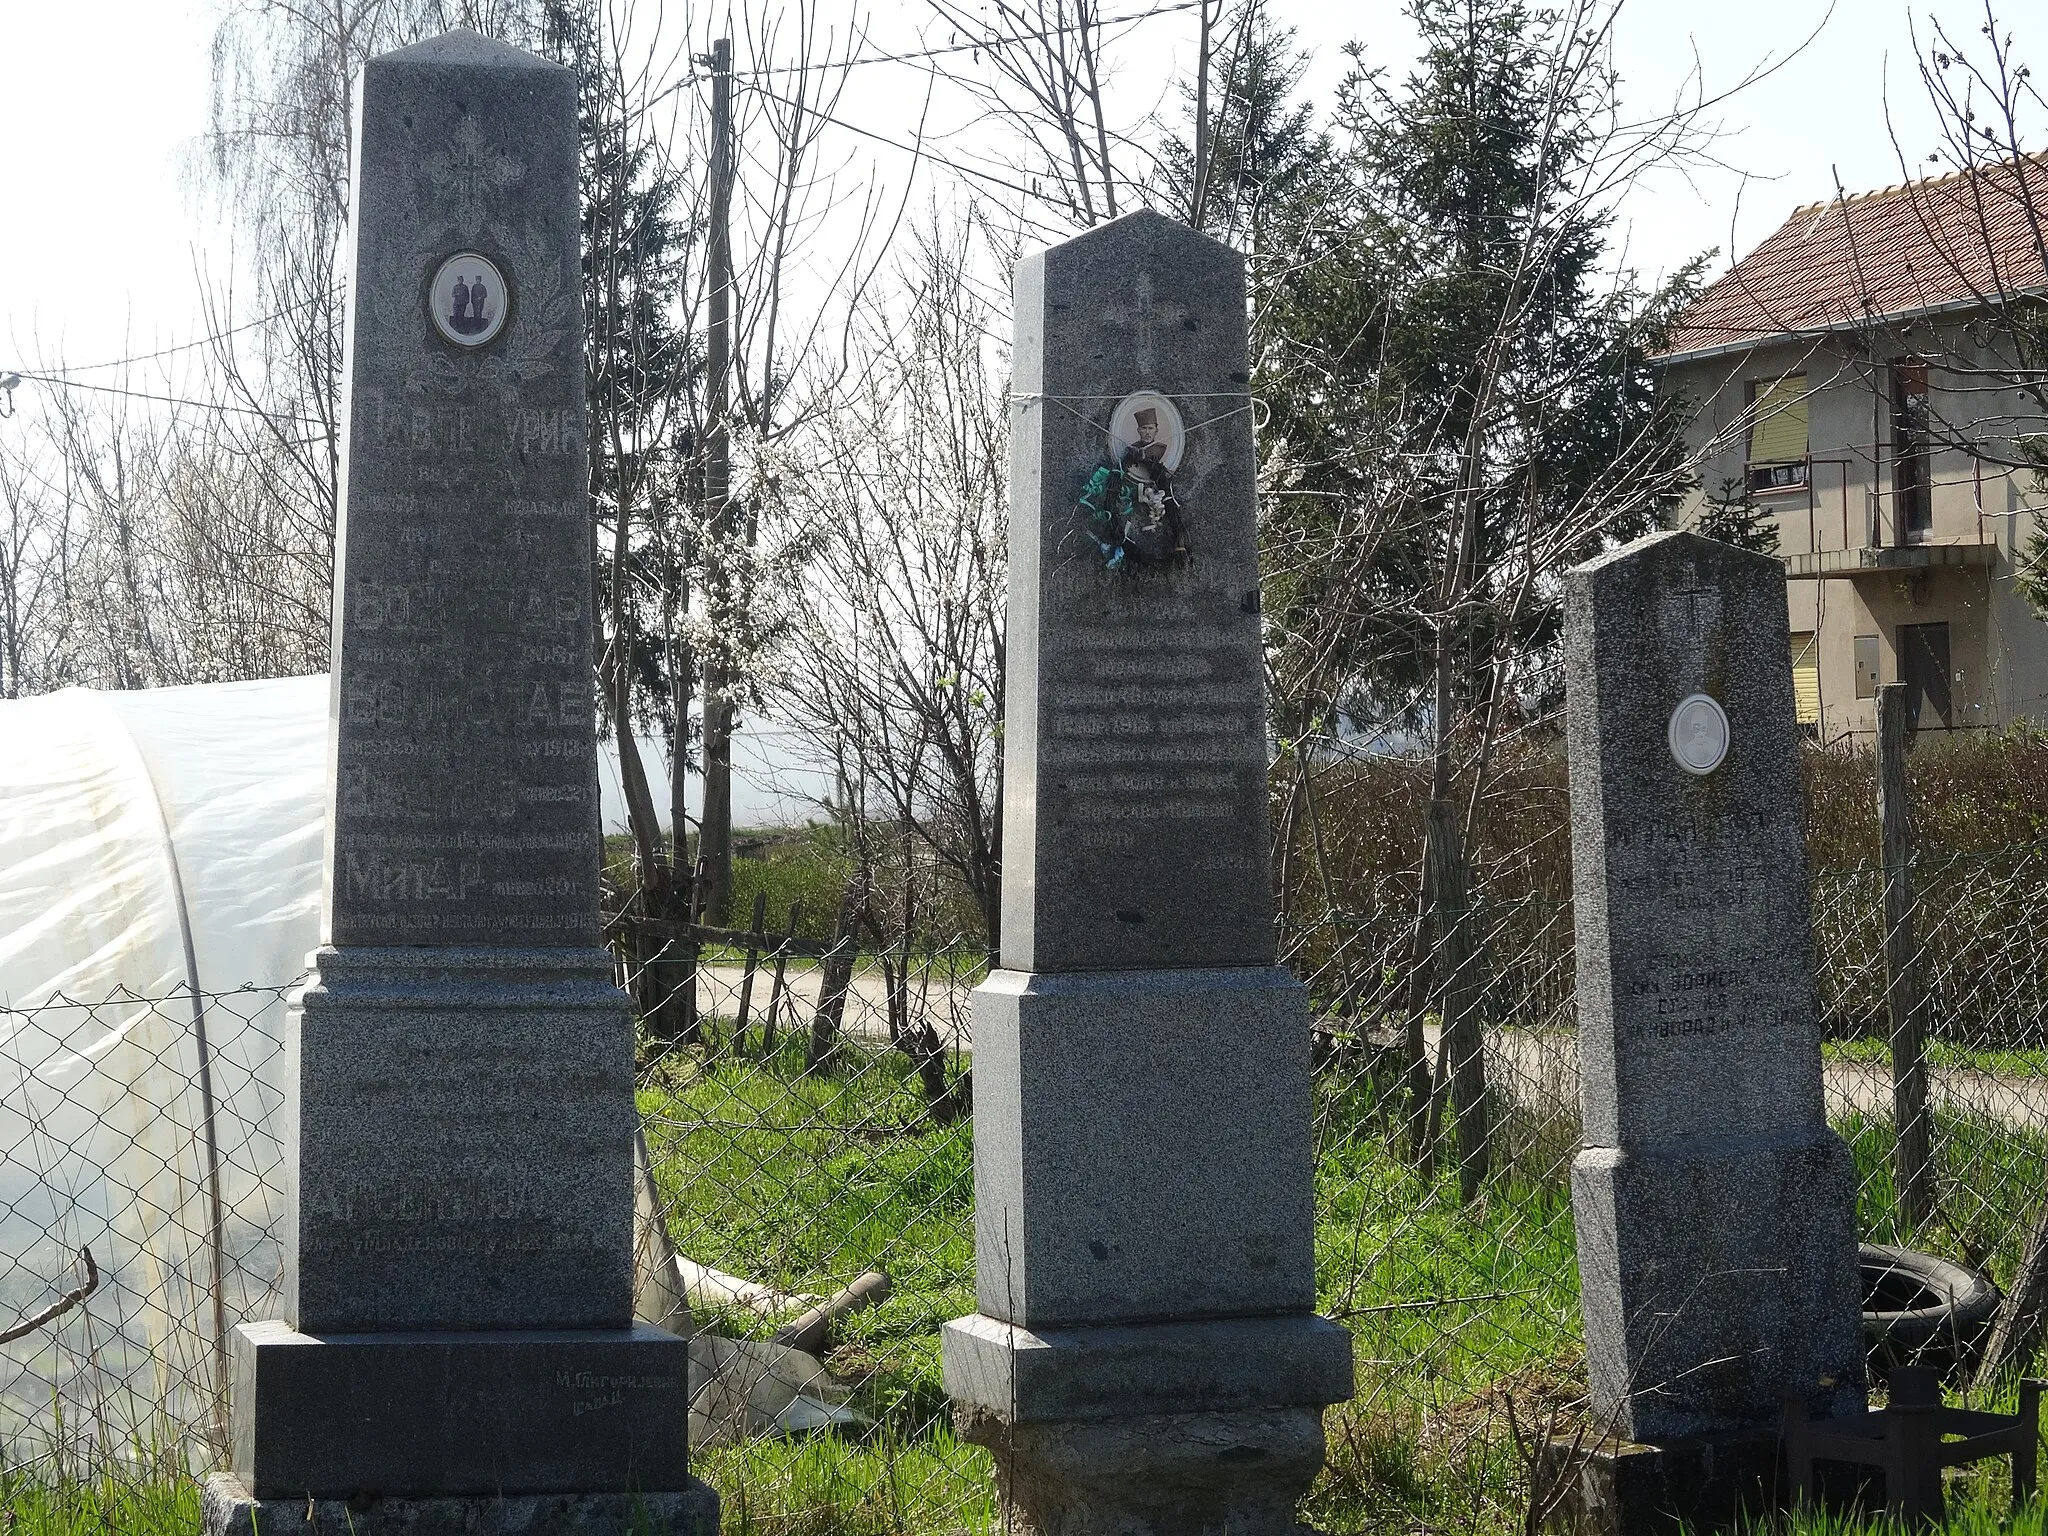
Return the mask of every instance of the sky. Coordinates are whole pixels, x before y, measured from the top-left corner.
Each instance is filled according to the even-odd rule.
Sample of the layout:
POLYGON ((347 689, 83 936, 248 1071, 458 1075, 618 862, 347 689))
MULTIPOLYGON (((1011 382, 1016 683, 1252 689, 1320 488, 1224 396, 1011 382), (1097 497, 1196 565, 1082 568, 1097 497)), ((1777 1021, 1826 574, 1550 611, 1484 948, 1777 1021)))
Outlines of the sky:
MULTIPOLYGON (((0 0, 0 367, 88 366, 203 335, 196 302, 198 269, 226 266, 226 233, 194 177, 208 112, 209 46, 224 0, 0 0)), ((1666 106, 1692 82, 1714 95, 1776 61, 1776 72, 1716 107, 1719 165, 1654 175, 1632 189, 1619 211, 1628 261, 1654 275, 1710 247, 1741 252, 1758 242, 1795 206, 1830 194, 1837 180, 1854 192, 1900 179, 1886 118, 1887 100, 1913 155, 1925 159, 1928 122, 1914 75, 1907 20, 1937 15, 1969 34, 1981 23, 1981 0, 1941 0, 1912 7, 1882 0, 1719 0, 1711 5, 1629 0, 1614 30, 1626 104, 1647 114, 1666 106)), ((1385 0, 1275 0, 1314 58, 1305 89, 1325 105, 1347 65, 1342 44, 1359 40, 1369 60, 1400 70, 1410 61, 1414 35, 1398 4, 1385 0)), ((839 107, 845 121, 899 140, 913 133, 930 77, 911 68, 884 66, 860 72, 839 107)), ((820 1, 841 27, 860 17, 875 50, 946 42, 922 0, 820 1)), ((1116 86, 1133 111, 1158 98, 1191 46, 1180 16, 1153 28, 1170 43, 1127 64, 1116 86)), ((843 132, 837 149, 852 174, 890 183, 907 174, 907 155, 843 132)), ((964 97, 939 85, 926 121, 947 129, 971 122, 964 97)), ((967 127, 947 144, 999 155, 991 129, 967 127)), ((2020 40, 2037 54, 2048 58, 2048 24, 2031 25, 2020 40)))
MULTIPOLYGON (((210 46, 228 0, 0 0, 0 370, 66 371, 81 386, 121 379, 103 364, 203 337, 199 273, 233 269, 228 229, 204 195, 197 172, 209 112, 210 46)), ((1924 162, 1932 129, 1914 70, 1909 14, 1927 38, 1932 15, 1969 37, 1982 22, 1981 0, 1938 0, 1909 7, 1895 0, 1626 0, 1613 35, 1625 106, 1647 117, 1687 95, 1717 96, 1760 72, 1763 77, 1708 112, 1721 131, 1708 162, 1648 176, 1631 187, 1616 211, 1623 260, 1653 278, 1714 247, 1722 251, 1716 270, 1769 234, 1794 207, 1833 193, 1877 188, 1901 179, 1887 106, 1909 157, 1924 162)), ((835 115, 873 137, 835 129, 827 153, 848 196, 874 186, 901 193, 911 157, 880 142, 913 138, 921 121, 947 155, 1000 159, 1010 147, 941 71, 885 64, 855 71, 835 115)), ((1313 58, 1303 90, 1326 107, 1349 65, 1343 45, 1361 43, 1366 61, 1400 74, 1413 61, 1414 33, 1398 0, 1271 0, 1313 58)), ((1193 54, 1192 26, 1185 13, 1145 25, 1143 50, 1127 54, 1112 88, 1119 110, 1132 119, 1173 101, 1172 84, 1193 54)), ((837 31, 860 30, 862 52, 898 51, 952 41, 924 0, 814 0, 837 31)), ((751 764, 758 787, 740 787, 742 820, 773 821, 771 774, 751 764)), ((176 391, 184 352, 127 375, 128 387, 176 391)), ((2020 53, 2048 61, 2048 21, 2021 32, 2020 53)), ((1103 0, 1111 16, 1149 8, 1161 0, 1103 0)), ((688 46, 669 39, 660 69, 681 68, 688 46)), ((741 752, 787 757, 767 741, 741 752)))

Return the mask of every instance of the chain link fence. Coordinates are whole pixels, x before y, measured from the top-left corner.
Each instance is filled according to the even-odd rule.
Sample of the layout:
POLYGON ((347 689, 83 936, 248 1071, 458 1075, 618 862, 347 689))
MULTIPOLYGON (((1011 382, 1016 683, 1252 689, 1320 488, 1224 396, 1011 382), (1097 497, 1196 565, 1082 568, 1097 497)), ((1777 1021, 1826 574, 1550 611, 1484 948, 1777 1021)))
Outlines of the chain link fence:
MULTIPOLYGON (((784 935, 675 930, 621 936, 621 980, 645 1010, 638 1076, 646 1161, 643 1207, 672 1245, 674 1284, 701 1329, 693 1380, 698 1469, 725 1497, 731 1531, 981 1531, 999 1524, 986 1454, 954 1439, 940 1383, 939 1324, 973 1310, 970 995, 986 964, 972 944, 927 942, 876 952, 784 935)), ((1359 1396, 1329 1414, 1330 1468, 1308 1511, 1324 1529, 1520 1530, 1541 1426, 1576 1412, 1584 1394, 1568 1175, 1578 1138, 1570 904, 1531 893, 1495 900, 1480 880, 1453 931, 1417 930, 1412 888, 1388 881, 1374 903, 1293 922, 1285 956, 1313 998, 1319 1282, 1322 1306, 1355 1336, 1359 1396), (1475 1029, 1484 1073, 1458 1082, 1455 1029, 1475 1029)), ((90 1249, 98 1288, 0 1349, 0 1442, 9 1466, 68 1459, 201 1467, 222 1454, 220 1329, 275 1310, 284 1179, 277 1137, 286 988, 253 988, 223 995, 113 998, 0 1011, 7 1082, 0 1099, 0 1320, 32 1317, 81 1287, 90 1249)), ((1921 860, 1912 912, 1931 1138, 1932 1205, 1909 1220, 1897 1193, 1882 871, 1854 869, 1815 878, 1813 900, 1829 1111, 1863 1170, 1858 1224, 1867 1240, 1913 1246, 1986 1270, 2003 1287, 2022 1269, 2048 1181, 2048 846, 1921 860)))

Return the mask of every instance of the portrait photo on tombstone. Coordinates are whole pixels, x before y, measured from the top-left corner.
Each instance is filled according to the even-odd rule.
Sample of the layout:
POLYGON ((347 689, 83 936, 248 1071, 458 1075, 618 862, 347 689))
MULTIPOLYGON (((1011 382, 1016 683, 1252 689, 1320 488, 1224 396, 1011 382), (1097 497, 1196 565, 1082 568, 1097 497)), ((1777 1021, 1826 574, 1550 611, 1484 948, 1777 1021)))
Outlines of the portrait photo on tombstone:
POLYGON ((1154 391, 1139 391, 1122 399, 1110 414, 1108 462, 1092 471, 1078 502, 1083 524, 1106 569, 1123 574, 1170 567, 1189 558, 1187 517, 1174 488, 1173 476, 1184 456, 1186 429, 1178 408, 1166 396, 1154 391))
POLYGON ((430 287, 429 310, 435 327, 444 338, 464 348, 480 346, 494 338, 502 329, 507 310, 507 285, 498 265, 477 252, 460 252, 440 262, 430 287))

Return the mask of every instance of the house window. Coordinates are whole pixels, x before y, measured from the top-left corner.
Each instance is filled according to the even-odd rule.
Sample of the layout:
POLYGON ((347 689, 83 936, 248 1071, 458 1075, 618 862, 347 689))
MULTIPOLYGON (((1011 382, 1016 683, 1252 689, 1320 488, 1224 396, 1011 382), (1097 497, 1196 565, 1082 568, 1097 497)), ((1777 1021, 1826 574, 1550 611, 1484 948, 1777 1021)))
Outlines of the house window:
POLYGON ((1746 484, 1751 493, 1803 488, 1808 484, 1809 413, 1806 377, 1802 373, 1770 381, 1752 381, 1748 387, 1749 443, 1746 484))
POLYGON ((1791 667, 1797 721, 1802 727, 1817 728, 1820 722, 1821 706, 1820 684, 1816 638, 1812 632, 1793 632, 1790 637, 1791 667))
POLYGON ((1932 441, 1927 363, 1921 358, 1903 358, 1890 364, 1892 391, 1893 494, 1896 505, 1894 543, 1925 536, 1931 529, 1930 460, 1932 441))
POLYGON ((1947 622, 1899 626, 1898 634, 1901 680, 1906 686, 1907 720, 1916 729, 1949 728, 1952 724, 1951 681, 1949 630, 1947 622))
POLYGON ((1874 699, 1879 681, 1880 649, 1880 638, 1877 634, 1855 635, 1853 643, 1854 683, 1856 699, 1874 699))

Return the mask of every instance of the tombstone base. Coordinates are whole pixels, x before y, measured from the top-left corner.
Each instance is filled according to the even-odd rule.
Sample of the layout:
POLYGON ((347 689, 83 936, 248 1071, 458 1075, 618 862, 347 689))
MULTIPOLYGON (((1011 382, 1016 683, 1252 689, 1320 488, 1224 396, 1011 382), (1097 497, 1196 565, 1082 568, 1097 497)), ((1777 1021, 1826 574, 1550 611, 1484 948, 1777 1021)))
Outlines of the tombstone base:
POLYGON ((1609 1441, 1590 1444, 1562 1437, 1552 1439, 1541 1449, 1537 1479, 1550 1491, 1542 1527, 1561 1536, 1667 1536, 1735 1529, 1783 1507, 1785 1485, 1779 1437, 1775 1429, 1677 1440, 1658 1445, 1609 1441))
POLYGON ((1740 1137, 1706 1138, 1641 1150, 1591 1144, 1572 1163, 1571 1189, 1594 1420, 1635 1441, 1664 1445, 1701 1436, 1739 1435, 1779 1419, 1784 1392, 1797 1392, 1817 1420, 1861 1412, 1865 1403, 1865 1362, 1854 1211, 1858 1174, 1841 1138, 1822 1126, 1740 1137))
POLYGON ((1013 1424, 984 1408, 956 1405, 956 1424, 962 1437, 993 1452, 998 1488, 1016 1536, 1299 1536, 1303 1529, 1295 1510, 1324 1464, 1325 1445, 1320 1407, 1301 1407, 1167 1414, 1084 1421, 1013 1424))
POLYGON ((944 1386, 952 1402, 982 1409, 1016 1422, 1033 1423, 1275 1408, 1320 1407, 1352 1397, 1354 1344, 1348 1332, 1326 1318, 1304 1314, 1166 1323, 1029 1329, 977 1314, 951 1321, 942 1328, 944 1386))
POLYGON ((1294 1536, 1301 1528, 1293 1512, 1324 1463, 1322 1408, 1353 1394, 1353 1341, 1344 1329, 1322 1317, 1300 1314, 1131 1325, 1028 1329, 977 1313, 944 1325, 945 1383, 962 1436, 993 1451, 999 1489, 1021 1532, 1055 1536, 1294 1536))
POLYGON ((206 1479, 202 1496, 203 1536, 251 1536, 252 1532, 290 1531, 295 1536, 717 1536, 720 1503, 714 1490, 695 1480, 684 1490, 662 1493, 567 1493, 469 1497, 324 1499, 293 1498, 255 1499, 232 1473, 216 1473, 206 1479))
POLYGON ((231 1353, 230 1465, 240 1485, 261 1500, 357 1500, 381 1496, 461 1500, 510 1494, 651 1497, 691 1491, 687 1450, 689 1342, 645 1323, 628 1329, 309 1336, 276 1321, 238 1326, 231 1353))

